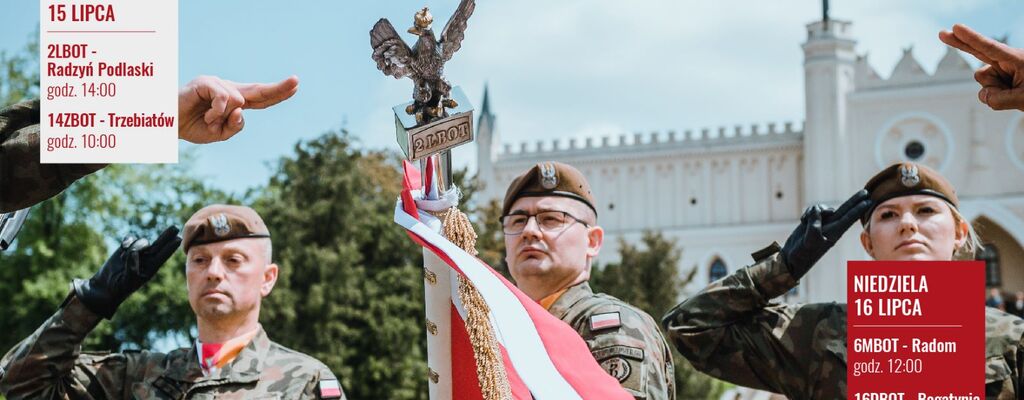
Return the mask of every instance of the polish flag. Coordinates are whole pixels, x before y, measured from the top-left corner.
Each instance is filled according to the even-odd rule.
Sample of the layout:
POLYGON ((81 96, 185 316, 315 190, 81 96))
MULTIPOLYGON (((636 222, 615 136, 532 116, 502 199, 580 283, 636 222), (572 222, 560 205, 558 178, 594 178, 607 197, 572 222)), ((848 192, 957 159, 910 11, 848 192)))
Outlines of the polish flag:
POLYGON ((341 387, 337 380, 330 379, 328 380, 321 380, 318 385, 319 385, 319 397, 323 399, 342 398, 342 392, 341 387))
MULTIPOLYGON (((420 172, 407 160, 403 165, 405 174, 402 193, 395 212, 395 222, 403 226, 414 241, 430 251, 473 284, 490 309, 491 322, 502 356, 513 398, 525 400, 569 400, 576 399, 597 400, 634 399, 619 384, 617 380, 606 373, 596 362, 583 339, 569 326, 553 316, 482 261, 453 244, 422 222, 415 202, 414 191, 421 189, 420 172)), ((461 305, 452 303, 452 378, 454 393, 461 399, 481 399, 475 361, 461 305)))
POLYGON ((591 317, 591 330, 593 331, 621 326, 620 316, 618 312, 609 312, 611 313, 596 314, 591 317))

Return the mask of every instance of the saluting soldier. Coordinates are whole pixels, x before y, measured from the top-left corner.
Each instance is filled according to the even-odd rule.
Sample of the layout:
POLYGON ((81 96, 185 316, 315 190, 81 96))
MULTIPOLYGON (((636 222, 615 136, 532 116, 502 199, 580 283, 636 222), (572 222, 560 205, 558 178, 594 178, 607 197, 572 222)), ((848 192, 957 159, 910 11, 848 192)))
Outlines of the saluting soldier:
MULTIPOLYGON (((771 300, 791 290, 853 223, 860 219, 863 227, 860 237, 864 249, 874 260, 951 260, 955 257, 970 257, 980 245, 973 230, 958 210, 959 203, 954 188, 944 177, 926 166, 907 162, 892 165, 872 177, 863 188, 836 210, 818 204, 808 208, 784 246, 773 245, 754 254, 755 264, 713 283, 669 312, 663 320, 670 339, 679 351, 698 369, 710 375, 736 384, 783 394, 792 399, 845 399, 847 394, 846 336, 847 308, 845 303, 819 303, 802 305, 774 304, 771 300)), ((986 308, 986 399, 1024 399, 1024 320, 992 308, 986 308)))
MULTIPOLYGON (((102 168, 106 164, 40 164, 39 144, 40 138, 40 101, 36 99, 15 104, 0 110, 0 213, 26 208, 60 193, 75 181, 102 168)), ((256 83, 250 84, 237 83, 212 76, 200 76, 185 85, 179 92, 178 99, 179 103, 178 116, 179 138, 194 143, 208 143, 226 140, 242 130, 244 123, 242 110, 267 108, 287 99, 297 92, 298 78, 292 77, 273 84, 256 83)))
POLYGON ((505 237, 507 264, 518 288, 576 330, 585 340, 597 362, 631 394, 637 399, 675 399, 674 370, 671 353, 654 319, 643 311, 609 295, 593 292, 588 283, 593 259, 599 254, 604 237, 604 231, 597 223, 597 214, 589 184, 581 173, 572 166, 556 162, 544 162, 536 165, 513 180, 505 195, 501 220, 505 237))
POLYGON ((153 243, 129 236, 90 280, 74 280, 72 290, 58 311, 34 333, 11 350, 0 362, 0 391, 9 398, 127 399, 132 398, 155 399, 223 398, 228 399, 276 398, 289 399, 344 399, 341 386, 330 370, 318 360, 273 342, 258 322, 261 300, 271 293, 278 276, 278 266, 272 263, 272 247, 270 233, 259 215, 247 206, 213 205, 199 210, 186 222, 183 239, 177 236, 177 228, 168 228, 153 243), (198 338, 193 346, 178 349, 166 354, 146 351, 95 354, 81 352, 81 342, 102 318, 111 318, 124 300, 152 278, 165 261, 177 250, 179 243, 186 254, 186 281, 190 305, 196 316, 198 338))

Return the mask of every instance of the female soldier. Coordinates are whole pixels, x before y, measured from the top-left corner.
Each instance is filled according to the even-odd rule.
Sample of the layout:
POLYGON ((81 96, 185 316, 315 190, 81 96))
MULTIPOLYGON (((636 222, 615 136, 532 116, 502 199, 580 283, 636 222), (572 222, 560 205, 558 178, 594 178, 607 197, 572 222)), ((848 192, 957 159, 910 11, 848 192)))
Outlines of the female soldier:
MULTIPOLYGON (((891 165, 873 177, 864 188, 836 210, 819 205, 807 208, 799 224, 782 248, 775 244, 754 254, 755 264, 713 283, 697 295, 676 306, 663 320, 669 339, 696 368, 712 376, 740 385, 784 394, 791 399, 846 399, 846 303, 820 303, 801 305, 771 304, 770 300, 789 291, 857 219, 861 219, 864 228, 860 238, 865 249, 875 260, 947 260, 972 254, 979 244, 969 224, 959 213, 956 194, 949 182, 930 168, 912 163, 891 165)), ((986 398, 1024 400, 1024 320, 988 307, 986 313, 986 398)))

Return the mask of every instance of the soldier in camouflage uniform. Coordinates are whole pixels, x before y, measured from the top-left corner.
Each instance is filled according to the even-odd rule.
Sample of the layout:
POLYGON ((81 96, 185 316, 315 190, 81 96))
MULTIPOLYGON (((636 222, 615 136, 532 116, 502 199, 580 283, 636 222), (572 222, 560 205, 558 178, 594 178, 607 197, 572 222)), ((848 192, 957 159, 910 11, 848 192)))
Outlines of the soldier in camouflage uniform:
POLYGON ((554 162, 543 162, 538 164, 513 180, 505 196, 501 223, 505 234, 506 260, 510 271, 520 289, 578 332, 586 342, 597 362, 631 394, 638 399, 675 399, 674 370, 670 350, 654 319, 643 311, 609 295, 593 292, 588 283, 592 259, 598 255, 603 239, 603 231, 596 223, 597 215, 589 185, 581 173, 570 165, 554 162))
POLYGON ((271 341, 258 322, 260 299, 270 293, 276 280, 278 267, 270 262, 271 253, 269 232, 258 215, 247 207, 215 205, 199 210, 185 225, 184 240, 178 237, 176 228, 170 227, 151 244, 144 239, 126 238, 102 268, 90 280, 74 280, 73 289, 59 310, 34 333, 11 350, 0 362, 0 392, 11 399, 35 398, 106 399, 344 399, 340 384, 328 368, 317 360, 271 341), (144 351, 117 353, 81 353, 81 344, 87 334, 104 318, 111 318, 120 304, 149 280, 178 247, 180 242, 187 256, 186 273, 190 304, 197 317, 198 338, 194 346, 175 350, 167 354, 144 351))
MULTIPOLYGON (((8 212, 29 207, 61 192, 75 181, 104 167, 104 164, 40 164, 39 145, 40 104, 38 99, 18 103, 0 110, 0 212, 8 212)), ((226 140, 241 130, 244 124, 242 109, 266 108, 289 98, 296 92, 298 81, 294 77, 272 84, 241 84, 209 76, 200 76, 189 83, 179 91, 179 138, 194 143, 207 143, 226 140)))
MULTIPOLYGON (((846 336, 847 308, 843 303, 820 303, 801 305, 777 304, 770 301, 796 287, 800 278, 833 246, 850 226, 860 218, 865 227, 860 239, 868 253, 876 260, 948 260, 971 255, 978 243, 970 226, 957 211, 958 200, 952 186, 938 173, 922 165, 904 163, 890 166, 871 179, 865 187, 836 210, 819 205, 807 208, 799 225, 781 248, 776 244, 753 254, 756 263, 713 283, 669 312, 662 321, 677 349, 698 369, 712 376, 740 385, 783 394, 792 399, 845 399, 847 394, 846 336), (912 238, 922 243, 902 245, 912 238)), ((986 398, 1003 400, 1024 399, 1024 320, 991 308, 986 308, 986 398)))

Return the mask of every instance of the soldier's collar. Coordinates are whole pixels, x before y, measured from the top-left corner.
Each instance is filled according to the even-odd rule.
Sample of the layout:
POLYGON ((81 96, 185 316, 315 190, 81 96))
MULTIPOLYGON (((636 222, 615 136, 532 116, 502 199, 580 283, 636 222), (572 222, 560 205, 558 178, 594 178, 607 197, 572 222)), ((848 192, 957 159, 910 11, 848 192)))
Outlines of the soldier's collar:
POLYGON ((583 299, 591 297, 594 295, 592 290, 587 281, 568 287, 548 309, 549 313, 561 319, 573 305, 583 299))
POLYGON ((261 325, 258 332, 249 344, 236 356, 234 361, 224 367, 217 376, 209 377, 204 377, 202 369, 199 363, 199 356, 195 344, 180 351, 185 354, 180 357, 173 357, 167 369, 163 372, 162 377, 181 382, 199 383, 208 380, 214 380, 218 381, 226 379, 233 382, 249 382, 258 379, 263 367, 263 362, 266 358, 271 343, 261 325))
POLYGON ((237 357, 252 341, 259 332, 259 327, 242 334, 223 343, 204 343, 197 339, 196 344, 197 352, 200 356, 200 363, 207 375, 216 374, 217 370, 221 369, 233 362, 237 357))
POLYGON ((538 302, 545 310, 550 309, 554 302, 556 302, 565 292, 569 288, 563 288, 550 295, 539 300, 538 302))
POLYGON ((245 381, 258 378, 262 370, 269 351, 270 341, 261 325, 255 336, 235 358, 232 362, 222 368, 220 376, 225 377, 232 381, 245 381))

